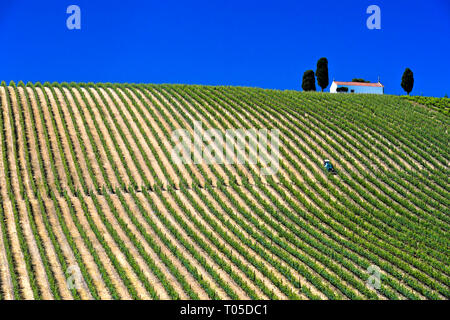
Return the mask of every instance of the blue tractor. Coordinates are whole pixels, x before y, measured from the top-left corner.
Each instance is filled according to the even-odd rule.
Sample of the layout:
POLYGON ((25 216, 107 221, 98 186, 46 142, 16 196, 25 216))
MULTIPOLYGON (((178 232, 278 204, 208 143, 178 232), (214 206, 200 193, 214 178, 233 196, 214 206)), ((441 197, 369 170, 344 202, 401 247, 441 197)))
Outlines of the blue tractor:
POLYGON ((325 161, 324 159, 324 166, 327 171, 328 172, 332 174, 336 174, 336 170, 335 169, 331 163, 327 158, 325 161))

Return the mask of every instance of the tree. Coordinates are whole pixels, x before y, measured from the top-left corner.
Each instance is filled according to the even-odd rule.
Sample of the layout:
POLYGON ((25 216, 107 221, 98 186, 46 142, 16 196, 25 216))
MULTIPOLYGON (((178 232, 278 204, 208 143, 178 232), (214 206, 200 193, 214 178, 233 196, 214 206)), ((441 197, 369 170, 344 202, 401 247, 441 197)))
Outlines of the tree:
POLYGON ((315 75, 313 70, 308 70, 304 72, 302 84, 302 89, 305 91, 316 91, 315 80, 315 75))
POLYGON ((369 81, 367 81, 361 78, 353 78, 352 81, 353 82, 369 83, 371 82, 369 81))
POLYGON ((316 73, 318 85, 322 88, 322 93, 326 87, 327 87, 329 83, 328 70, 328 62, 326 58, 323 57, 318 60, 317 65, 316 73))
POLYGON ((413 88, 414 83, 414 79, 413 72, 408 68, 406 68, 404 72, 402 77, 401 86, 407 93, 409 95, 413 88))

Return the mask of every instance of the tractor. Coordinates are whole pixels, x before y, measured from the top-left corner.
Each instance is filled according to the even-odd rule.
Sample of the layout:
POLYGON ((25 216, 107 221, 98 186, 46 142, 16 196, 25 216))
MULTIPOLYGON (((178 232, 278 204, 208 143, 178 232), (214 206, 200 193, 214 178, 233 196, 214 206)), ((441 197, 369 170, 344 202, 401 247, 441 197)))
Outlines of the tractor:
POLYGON ((335 169, 331 163, 330 160, 326 159, 325 161, 324 159, 324 166, 327 171, 328 172, 332 174, 336 174, 336 170, 335 169))

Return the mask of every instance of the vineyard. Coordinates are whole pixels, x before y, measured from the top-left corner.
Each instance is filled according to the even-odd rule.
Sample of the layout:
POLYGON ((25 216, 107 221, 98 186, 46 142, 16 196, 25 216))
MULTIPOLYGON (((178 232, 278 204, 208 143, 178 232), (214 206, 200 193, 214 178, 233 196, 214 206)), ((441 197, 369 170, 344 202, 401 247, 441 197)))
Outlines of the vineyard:
POLYGON ((450 258, 449 117, 441 113, 395 96, 322 94, 237 87, 170 85, 68 83, 3 83, 0 88, 0 299, 450 299, 450 258), (206 128, 213 128, 223 132, 231 128, 279 129, 279 169, 275 175, 260 175, 260 164, 175 164, 171 156, 174 143, 170 133, 181 128, 192 132, 198 120, 206 128), (380 270, 378 289, 368 285, 374 266, 380 270), (338 173, 330 176, 323 168, 323 159, 330 159, 338 173))
POLYGON ((447 115, 450 115, 450 99, 446 97, 440 98, 435 97, 413 96, 404 96, 405 99, 415 102, 428 107, 434 110, 440 111, 441 112, 447 115))

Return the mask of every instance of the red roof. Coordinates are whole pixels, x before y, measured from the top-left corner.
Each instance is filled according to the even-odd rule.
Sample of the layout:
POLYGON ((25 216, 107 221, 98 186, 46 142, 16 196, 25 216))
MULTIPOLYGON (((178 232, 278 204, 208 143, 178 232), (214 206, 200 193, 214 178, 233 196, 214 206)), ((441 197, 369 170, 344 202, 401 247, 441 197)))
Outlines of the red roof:
POLYGON ((385 87, 380 83, 372 83, 354 82, 350 82, 334 81, 337 85, 354 86, 360 86, 377 87, 385 87))

